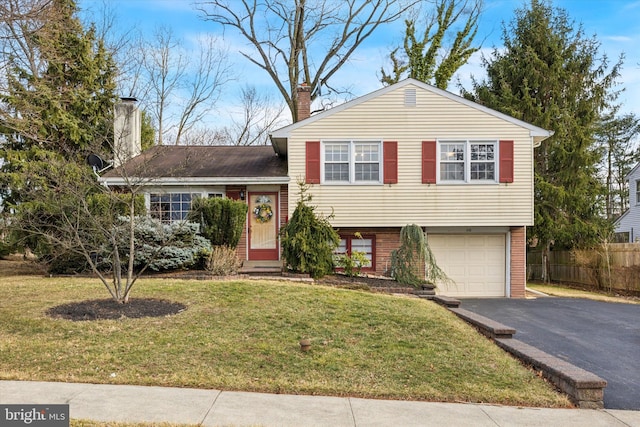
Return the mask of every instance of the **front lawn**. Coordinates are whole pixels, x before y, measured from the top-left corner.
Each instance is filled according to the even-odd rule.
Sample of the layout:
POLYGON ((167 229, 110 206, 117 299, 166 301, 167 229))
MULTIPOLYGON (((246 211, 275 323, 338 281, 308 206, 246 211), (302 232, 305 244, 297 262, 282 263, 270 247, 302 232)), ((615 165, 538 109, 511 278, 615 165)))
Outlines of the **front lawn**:
POLYGON ((47 309, 65 303, 108 297, 98 280, 82 278, 45 278, 33 276, 0 276, 0 378, 8 380, 36 380, 169 386, 284 393, 443 401, 462 401, 533 406, 570 406, 568 399, 442 307, 419 299, 332 288, 308 284, 268 281, 197 281, 144 279, 134 289, 133 298, 161 298, 186 305, 186 310, 168 317, 71 322, 46 316, 47 309), (311 340, 311 351, 302 352, 298 343, 303 337, 311 340))
POLYGON ((585 289, 577 286, 571 287, 567 285, 557 284, 528 283, 527 288, 539 291, 551 296, 574 298, 582 298, 600 301, 621 303, 640 304, 640 297, 635 296, 621 295, 613 293, 607 293, 603 291, 596 291, 585 289))

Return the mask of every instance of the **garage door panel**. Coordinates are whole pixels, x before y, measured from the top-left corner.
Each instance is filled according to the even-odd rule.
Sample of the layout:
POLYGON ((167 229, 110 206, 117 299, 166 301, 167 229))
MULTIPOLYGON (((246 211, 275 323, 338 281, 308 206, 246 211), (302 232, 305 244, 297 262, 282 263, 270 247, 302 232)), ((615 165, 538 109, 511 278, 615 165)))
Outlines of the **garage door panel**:
POLYGON ((505 252, 505 235, 444 235, 430 234, 427 239, 438 264, 456 284, 438 285, 438 293, 454 296, 504 296, 506 287, 505 276, 506 267, 505 252))

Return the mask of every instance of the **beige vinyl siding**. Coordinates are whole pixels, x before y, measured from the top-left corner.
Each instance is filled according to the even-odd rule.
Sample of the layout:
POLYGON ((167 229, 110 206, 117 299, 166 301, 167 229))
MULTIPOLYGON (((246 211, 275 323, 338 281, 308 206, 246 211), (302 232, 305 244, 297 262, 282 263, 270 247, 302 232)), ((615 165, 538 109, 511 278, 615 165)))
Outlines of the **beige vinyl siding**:
MULTIPOLYGON (((334 139, 398 141, 398 183, 390 185, 342 185, 324 184, 311 186, 309 192, 313 197, 311 204, 318 207, 318 211, 329 214, 333 211, 335 217, 331 223, 338 227, 400 226, 410 223, 435 226, 480 226, 529 225, 533 224, 532 141, 528 130, 468 106, 417 87, 417 106, 404 107, 404 88, 392 91, 293 130, 288 144, 289 174, 293 182, 305 175, 305 141, 334 139), (509 184, 421 184, 422 141, 444 139, 514 140, 514 182, 509 184)), ((298 187, 291 185, 290 209, 292 213, 298 198, 298 187)))

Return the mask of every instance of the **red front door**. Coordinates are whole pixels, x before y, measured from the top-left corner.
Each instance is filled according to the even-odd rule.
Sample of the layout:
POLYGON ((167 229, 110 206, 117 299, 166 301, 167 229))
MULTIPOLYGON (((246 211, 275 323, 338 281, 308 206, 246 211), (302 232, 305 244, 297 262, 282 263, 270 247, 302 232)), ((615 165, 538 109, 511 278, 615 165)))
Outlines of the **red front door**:
POLYGON ((248 192, 249 203, 248 222, 249 249, 248 254, 249 260, 279 260, 278 227, 278 192, 248 192))

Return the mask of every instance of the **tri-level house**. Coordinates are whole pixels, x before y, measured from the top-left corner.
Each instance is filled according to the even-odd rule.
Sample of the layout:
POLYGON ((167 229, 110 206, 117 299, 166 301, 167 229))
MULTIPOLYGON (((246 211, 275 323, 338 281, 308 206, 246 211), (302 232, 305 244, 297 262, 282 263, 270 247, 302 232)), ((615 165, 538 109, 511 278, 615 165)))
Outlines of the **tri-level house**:
POLYGON ((271 133, 271 146, 249 147, 156 147, 135 157, 102 178, 110 185, 123 185, 122 176, 147 176, 147 203, 151 213, 166 221, 184 218, 193 197, 229 197, 246 201, 249 205, 246 230, 237 254, 244 260, 280 260, 278 230, 294 210, 300 195, 299 182, 304 182, 318 213, 334 215, 331 221, 343 240, 339 252, 364 251, 369 261, 365 271, 386 275, 391 267, 390 253, 399 246, 400 228, 409 223, 423 227, 438 264, 454 281, 449 284, 440 284, 437 291, 451 296, 506 297, 525 297, 525 227, 533 224, 533 151, 551 132, 490 109, 413 79, 407 79, 313 116, 309 114, 310 101, 307 87, 300 87, 299 116, 304 119, 271 133))
POLYGON ((640 163, 638 163, 625 178, 628 183, 629 193, 629 207, 615 222, 615 229, 617 240, 620 242, 629 243, 640 242, 640 163))

